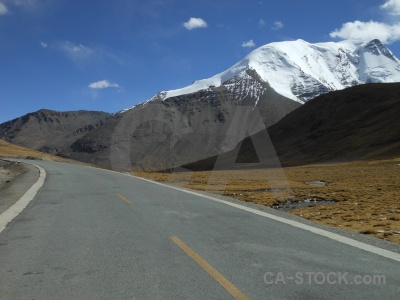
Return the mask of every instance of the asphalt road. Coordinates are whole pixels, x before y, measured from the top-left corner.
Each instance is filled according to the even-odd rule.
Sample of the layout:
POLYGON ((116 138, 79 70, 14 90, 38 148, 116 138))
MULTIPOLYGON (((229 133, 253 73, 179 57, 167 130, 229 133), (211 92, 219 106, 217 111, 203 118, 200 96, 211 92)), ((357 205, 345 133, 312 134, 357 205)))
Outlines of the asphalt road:
POLYGON ((47 172, 46 181, 36 197, 22 213, 16 217, 0 235, 0 299, 233 299, 390 299, 397 299, 400 294, 400 262, 344 244, 317 234, 196 195, 187 193, 125 175, 88 167, 37 161, 47 172))

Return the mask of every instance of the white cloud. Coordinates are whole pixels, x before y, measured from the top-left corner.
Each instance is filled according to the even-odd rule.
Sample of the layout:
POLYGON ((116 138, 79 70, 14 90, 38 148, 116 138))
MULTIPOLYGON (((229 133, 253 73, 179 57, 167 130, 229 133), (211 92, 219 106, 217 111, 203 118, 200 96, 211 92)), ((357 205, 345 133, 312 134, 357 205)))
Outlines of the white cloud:
POLYGON ((183 25, 186 29, 191 30, 197 28, 206 28, 208 25, 203 19, 199 18, 190 18, 187 22, 183 23, 183 25))
POLYGON ((255 44, 253 40, 252 39, 250 40, 242 43, 242 47, 246 47, 250 48, 255 47, 255 44))
POLYGON ((110 60, 118 64, 122 65, 125 63, 124 59, 114 53, 108 49, 103 47, 89 47, 85 45, 69 41, 49 42, 49 43, 40 41, 40 45, 44 48, 58 51, 65 55, 68 59, 78 66, 83 67, 89 63, 100 63, 106 60, 110 60))
POLYGON ((400 0, 387 0, 384 4, 379 7, 382 9, 388 10, 390 15, 400 15, 400 0))
POLYGON ((13 6, 13 8, 18 7, 28 12, 34 12, 37 8, 39 5, 39 0, 4 0, 0 1, 0 15, 2 15, 6 14, 10 12, 8 8, 9 7, 13 6), (7 7, 6 5, 5 3, 7 3, 7 7))
POLYGON ((278 30, 283 28, 284 26, 284 24, 280 21, 275 21, 272 28, 274 30, 278 30))
POLYGON ((4 15, 8 14, 9 11, 5 4, 4 5, 1 1, 0 3, 0 15, 4 15))
POLYGON ((119 88, 120 86, 116 83, 109 82, 108 80, 103 80, 95 82, 89 84, 88 87, 92 89, 97 89, 114 88, 119 88))
MULTIPOLYGON (((369 41, 373 39, 378 39, 384 43, 391 43, 400 40, 400 22, 389 23, 379 22, 372 20, 365 22, 357 20, 356 21, 344 23, 339 29, 336 29, 330 33, 330 37, 334 38, 338 38, 350 40, 369 41)), ((389 15, 400 15, 400 0, 386 0, 384 4, 380 6, 380 9, 386 10, 389 15)))
POLYGON ((329 34, 333 38, 340 38, 344 39, 353 40, 369 41, 373 39, 379 39, 383 43, 390 43, 400 39, 400 23, 391 24, 393 25, 372 21, 366 22, 362 22, 357 20, 357 21, 347 23, 343 24, 341 28, 334 31, 329 34))
POLYGON ((264 19, 260 19, 258 23, 258 26, 261 28, 265 26, 266 24, 265 20, 264 19))
POLYGON ((18 6, 29 9, 35 8, 38 4, 39 5, 40 0, 8 0, 8 1, 17 6, 18 6))
POLYGON ((64 42, 56 43, 55 48, 60 50, 72 61, 79 64, 84 62, 88 60, 89 59, 94 58, 96 54, 94 50, 88 47, 81 44, 77 44, 72 42, 66 41, 64 42))

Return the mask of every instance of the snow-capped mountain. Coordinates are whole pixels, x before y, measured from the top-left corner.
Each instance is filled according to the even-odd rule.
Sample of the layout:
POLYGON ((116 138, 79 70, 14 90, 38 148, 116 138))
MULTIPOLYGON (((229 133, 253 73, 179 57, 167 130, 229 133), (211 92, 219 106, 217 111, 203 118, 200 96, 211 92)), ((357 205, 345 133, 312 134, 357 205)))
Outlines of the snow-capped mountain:
MULTIPOLYGON (((400 82, 400 62, 387 47, 376 39, 366 43, 350 41, 319 43, 312 44, 302 40, 271 43, 260 47, 249 54, 243 59, 225 71, 209 78, 196 81, 189 86, 179 89, 160 92, 147 101, 164 100, 173 97, 193 93, 201 90, 205 90, 223 85, 233 92, 232 81, 233 77, 246 79, 246 70, 254 70, 262 80, 266 82, 278 93, 290 99, 303 103, 319 95, 330 91, 342 89, 364 83, 377 83, 400 82)), ((259 92, 256 86, 247 86, 247 90, 241 93, 251 93, 255 95, 259 92)))
MULTIPOLYGON (((40 137, 41 145, 37 145, 38 139, 25 139, 31 134, 0 125, 0 134, 7 137, 7 142, 21 141, 21 145, 29 148, 53 151, 58 155, 96 164, 121 169, 160 169, 183 165, 220 154, 233 149, 245 138, 276 123, 289 113, 301 107, 303 103, 321 94, 334 90, 339 90, 363 83, 400 82, 400 62, 378 39, 365 43, 344 42, 312 44, 299 40, 288 42, 272 43, 256 49, 228 70, 207 79, 196 81, 191 85, 180 89, 160 92, 150 99, 131 108, 115 114, 103 122, 88 122, 64 135, 63 139, 54 144, 54 135, 45 135, 40 137)), ((55 130, 53 118, 41 118, 46 123, 55 130)), ((25 117, 14 124, 25 123, 25 117)))

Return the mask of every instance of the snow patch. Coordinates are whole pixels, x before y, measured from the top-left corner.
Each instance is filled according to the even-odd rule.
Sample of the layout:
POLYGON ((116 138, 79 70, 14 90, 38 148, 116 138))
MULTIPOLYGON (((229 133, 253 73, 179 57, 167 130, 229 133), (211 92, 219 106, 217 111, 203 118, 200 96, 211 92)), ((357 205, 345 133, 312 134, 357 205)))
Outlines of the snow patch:
POLYGON ((236 91, 233 83, 229 81, 236 76, 246 76, 244 71, 251 69, 257 72, 261 79, 266 82, 278 93, 297 102, 303 103, 319 95, 330 91, 342 89, 363 83, 386 82, 400 82, 400 63, 393 53, 378 40, 373 40, 367 43, 361 43, 357 41, 348 41, 320 43, 311 44, 303 40, 271 43, 257 48, 240 61, 227 70, 209 78, 196 81, 192 84, 183 88, 161 92, 147 101, 163 100, 173 97, 192 93, 212 87, 226 86, 231 93, 244 97, 248 95, 259 97, 259 88, 247 86, 247 90, 236 91))

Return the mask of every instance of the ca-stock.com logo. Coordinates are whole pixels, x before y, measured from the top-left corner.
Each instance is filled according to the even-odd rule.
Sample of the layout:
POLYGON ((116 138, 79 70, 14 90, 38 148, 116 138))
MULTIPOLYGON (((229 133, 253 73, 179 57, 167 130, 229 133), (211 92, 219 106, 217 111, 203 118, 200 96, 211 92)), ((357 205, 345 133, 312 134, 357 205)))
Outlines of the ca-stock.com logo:
POLYGON ((286 274, 283 272, 266 272, 264 275, 264 283, 268 285, 284 285, 288 284, 305 285, 386 285, 386 279, 385 275, 379 274, 349 274, 349 272, 321 272, 319 271, 313 272, 297 272, 294 274, 286 274))

